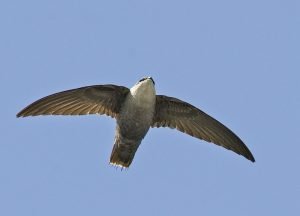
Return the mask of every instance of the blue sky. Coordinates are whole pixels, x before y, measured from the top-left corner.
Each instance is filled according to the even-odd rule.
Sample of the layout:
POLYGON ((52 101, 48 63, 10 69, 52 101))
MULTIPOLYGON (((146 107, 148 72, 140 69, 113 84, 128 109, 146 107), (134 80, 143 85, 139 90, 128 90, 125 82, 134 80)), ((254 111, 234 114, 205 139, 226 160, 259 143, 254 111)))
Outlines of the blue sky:
POLYGON ((300 103, 299 85, 300 81, 300 1, 259 0, 247 1, 228 0, 200 1, 136 1, 75 1, 65 0, 25 1, 11 0, 0 2, 0 81, 1 112, 0 161, 0 215, 13 216, 56 215, 214 215, 297 215, 300 211, 300 143, 299 139, 300 103), (49 94, 68 89, 87 85, 112 83, 130 87, 143 76, 152 76, 156 82, 157 93, 174 96, 193 104, 225 124, 243 139, 254 155, 257 162, 253 163, 227 150, 169 129, 152 129, 143 141, 129 170, 120 172, 108 164, 113 143, 115 122, 112 118, 94 116, 72 117, 41 117, 16 119, 16 113, 33 101, 49 94))

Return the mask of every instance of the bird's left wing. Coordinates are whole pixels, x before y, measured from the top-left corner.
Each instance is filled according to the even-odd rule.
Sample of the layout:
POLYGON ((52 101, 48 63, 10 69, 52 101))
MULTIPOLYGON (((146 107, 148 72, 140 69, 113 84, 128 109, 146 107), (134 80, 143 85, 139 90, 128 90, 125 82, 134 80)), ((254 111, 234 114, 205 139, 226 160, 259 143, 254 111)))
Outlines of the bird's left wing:
POLYGON ((199 109, 185 102, 178 99, 162 95, 156 95, 156 107, 154 119, 151 127, 166 127, 175 128, 182 132, 186 133, 197 138, 205 140, 216 144, 242 155, 253 162, 256 161, 250 151, 240 138, 237 136, 229 129, 221 123, 208 115, 199 109))
POLYGON ((40 99, 25 108, 17 114, 17 117, 21 117, 43 115, 75 115, 98 114, 105 114, 112 117, 116 117, 120 110, 120 108, 129 90, 128 88, 122 86, 112 85, 94 85, 65 91, 53 94, 40 99))

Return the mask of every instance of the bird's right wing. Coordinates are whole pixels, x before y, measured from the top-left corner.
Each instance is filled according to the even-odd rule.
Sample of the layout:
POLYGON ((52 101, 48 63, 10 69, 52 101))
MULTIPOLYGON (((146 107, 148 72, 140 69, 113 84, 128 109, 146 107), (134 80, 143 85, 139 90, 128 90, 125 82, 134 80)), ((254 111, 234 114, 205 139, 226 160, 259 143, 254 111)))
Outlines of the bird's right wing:
POLYGON ((128 88, 122 86, 112 85, 94 85, 65 91, 53 94, 40 99, 34 102, 25 108, 17 114, 17 117, 22 117, 42 115, 75 115, 98 114, 105 114, 112 117, 116 117, 120 110, 120 108, 129 90, 128 88))
POLYGON ((237 153, 254 162, 255 160, 253 156, 250 151, 240 138, 236 135, 228 128, 221 123, 199 109, 190 104, 175 98, 162 95, 156 95, 156 110, 153 122, 152 127, 166 127, 175 128, 182 132, 203 140, 214 143, 237 153))

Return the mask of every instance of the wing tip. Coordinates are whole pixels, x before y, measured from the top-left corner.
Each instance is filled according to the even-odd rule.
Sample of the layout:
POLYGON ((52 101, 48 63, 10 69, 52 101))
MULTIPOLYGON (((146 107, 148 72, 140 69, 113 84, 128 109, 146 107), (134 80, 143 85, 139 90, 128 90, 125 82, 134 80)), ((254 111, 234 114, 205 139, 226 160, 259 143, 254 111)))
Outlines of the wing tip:
POLYGON ((255 158, 254 157, 250 151, 249 152, 248 154, 243 154, 244 157, 254 163, 255 162, 256 162, 255 158))
POLYGON ((21 118, 31 116, 33 116, 32 113, 28 113, 26 109, 24 109, 22 110, 16 114, 16 118, 21 118))
POLYGON ((23 113, 21 112, 20 112, 16 114, 16 118, 25 117, 23 113))
POLYGON ((251 156, 247 158, 249 160, 254 163, 256 162, 255 158, 251 155, 251 156))

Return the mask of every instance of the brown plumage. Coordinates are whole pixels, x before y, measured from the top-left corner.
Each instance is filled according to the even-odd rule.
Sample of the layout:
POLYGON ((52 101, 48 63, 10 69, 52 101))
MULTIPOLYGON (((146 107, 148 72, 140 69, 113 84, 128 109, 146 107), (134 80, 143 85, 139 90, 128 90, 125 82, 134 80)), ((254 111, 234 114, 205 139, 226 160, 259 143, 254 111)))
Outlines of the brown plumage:
POLYGON ((25 108, 17 114, 17 117, 22 117, 44 115, 77 115, 98 114, 102 115, 105 114, 115 118, 119 112, 122 104, 129 90, 128 88, 122 86, 112 85, 94 85, 65 91, 53 94, 40 99, 25 108))
POLYGON ((166 127, 175 128, 180 131, 190 135, 197 138, 202 139, 206 141, 211 142, 233 151, 245 157, 253 162, 255 161, 253 156, 247 147, 239 137, 237 136, 229 129, 221 123, 194 106, 178 99, 162 95, 156 95, 156 110, 152 127, 166 127))
POLYGON ((44 115, 70 115, 105 114, 117 119, 117 125, 115 137, 115 142, 110 159, 110 163, 117 166, 125 167, 129 167, 142 140, 147 133, 150 127, 168 127, 173 128, 197 138, 213 143, 235 152, 254 162, 255 160, 250 151, 240 138, 224 125, 199 109, 190 104, 175 98, 162 95, 156 95, 153 78, 149 77, 141 80, 130 89, 122 86, 112 85, 101 85, 89 86, 65 91, 50 95, 36 101, 25 108, 17 114, 17 117, 22 117, 44 115))

